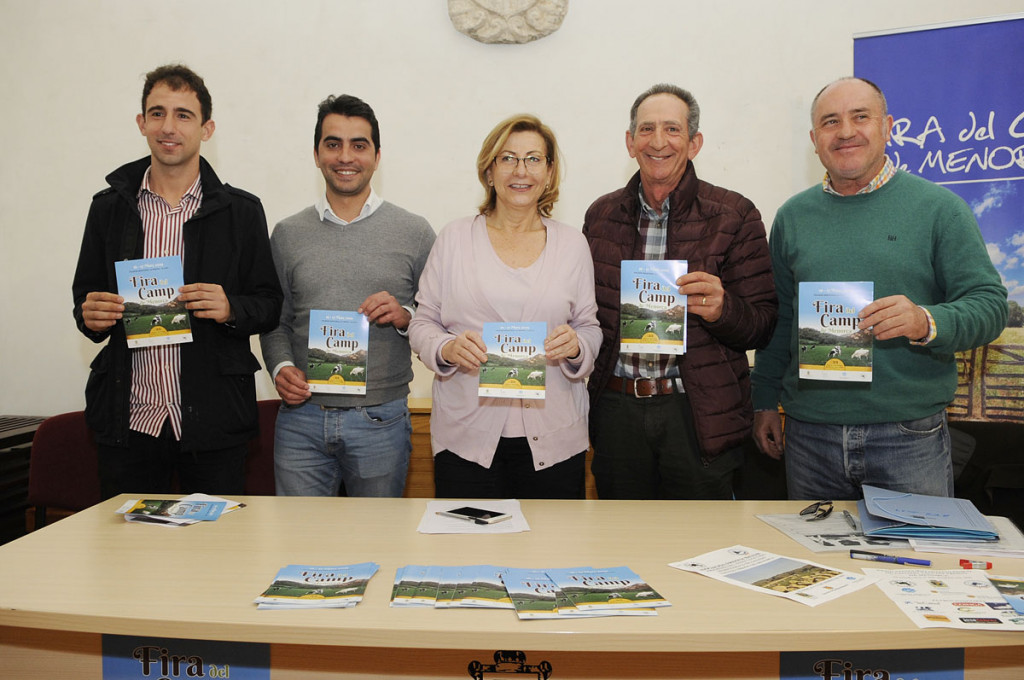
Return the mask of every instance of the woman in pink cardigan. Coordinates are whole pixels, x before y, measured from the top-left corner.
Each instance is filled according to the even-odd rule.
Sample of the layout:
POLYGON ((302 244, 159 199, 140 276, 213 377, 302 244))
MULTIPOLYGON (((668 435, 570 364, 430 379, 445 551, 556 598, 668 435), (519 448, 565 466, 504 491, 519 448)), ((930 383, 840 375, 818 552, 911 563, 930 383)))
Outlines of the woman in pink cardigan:
POLYGON ((431 434, 435 473, 435 492, 438 497, 511 498, 583 498, 588 441, 586 377, 590 374, 602 340, 596 314, 593 266, 588 245, 579 230, 549 218, 559 192, 560 156, 552 130, 531 115, 518 115, 501 122, 485 139, 477 160, 478 175, 487 195, 478 215, 456 220, 441 230, 419 282, 418 309, 409 327, 411 347, 434 374, 431 434), (478 397, 480 369, 487 359, 482 330, 484 322, 543 322, 547 323, 545 396, 544 400, 478 397))

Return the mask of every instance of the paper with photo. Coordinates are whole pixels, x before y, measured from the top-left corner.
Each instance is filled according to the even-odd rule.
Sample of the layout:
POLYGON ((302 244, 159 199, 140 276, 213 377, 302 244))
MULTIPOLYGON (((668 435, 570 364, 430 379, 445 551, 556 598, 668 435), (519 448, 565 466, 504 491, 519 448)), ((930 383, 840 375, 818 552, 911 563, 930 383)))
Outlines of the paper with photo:
POLYGON ((816 606, 860 589, 875 581, 872 577, 816 563, 756 550, 739 544, 668 565, 676 568, 700 574, 747 589, 789 599, 811 606, 816 606))
POLYGON ((888 570, 867 568, 863 570, 874 577, 879 588, 920 628, 941 627, 945 628, 1024 631, 1024 615, 1019 614, 992 583, 984 572, 976 570, 934 570, 908 569, 888 570))

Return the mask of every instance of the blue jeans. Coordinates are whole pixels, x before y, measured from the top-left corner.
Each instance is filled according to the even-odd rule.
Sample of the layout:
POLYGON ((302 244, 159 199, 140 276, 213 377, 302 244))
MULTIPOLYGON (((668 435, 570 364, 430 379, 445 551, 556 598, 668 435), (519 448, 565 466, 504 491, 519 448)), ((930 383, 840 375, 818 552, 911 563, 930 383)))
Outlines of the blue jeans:
POLYGON ((808 423, 787 416, 784 430, 786 471, 789 499, 810 499, 853 500, 861 498, 861 484, 868 484, 889 490, 940 496, 953 496, 953 483, 950 436, 946 420, 946 412, 915 420, 863 425, 843 425, 808 423))
POLYGON ((411 450, 411 425, 406 398, 374 406, 345 408, 326 408, 307 402, 299 406, 288 406, 282 403, 276 422, 274 458, 276 493, 282 496, 336 496, 343 480, 348 496, 375 497, 399 497, 403 494, 411 450))

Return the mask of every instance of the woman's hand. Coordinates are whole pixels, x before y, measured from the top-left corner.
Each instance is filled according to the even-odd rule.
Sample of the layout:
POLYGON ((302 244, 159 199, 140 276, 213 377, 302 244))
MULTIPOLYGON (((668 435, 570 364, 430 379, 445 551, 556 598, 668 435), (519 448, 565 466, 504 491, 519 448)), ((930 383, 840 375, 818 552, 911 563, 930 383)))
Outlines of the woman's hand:
POLYGON ((545 339, 544 345, 547 359, 557 361, 564 359, 572 360, 579 357, 580 351, 578 336, 574 329, 569 324, 562 324, 554 329, 550 335, 545 339))
POLYGON ((479 332, 467 330, 441 347, 441 357, 446 363, 473 370, 479 369, 481 363, 486 363, 486 346, 479 332))

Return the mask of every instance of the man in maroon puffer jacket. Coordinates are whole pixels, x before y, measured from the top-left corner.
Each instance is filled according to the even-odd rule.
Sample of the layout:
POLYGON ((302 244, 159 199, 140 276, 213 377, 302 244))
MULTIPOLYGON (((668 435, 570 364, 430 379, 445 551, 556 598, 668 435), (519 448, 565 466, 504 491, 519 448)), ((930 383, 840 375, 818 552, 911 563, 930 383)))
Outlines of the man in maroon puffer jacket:
POLYGON ((653 86, 634 101, 626 143, 630 156, 638 161, 639 171, 624 188, 598 198, 588 210, 583 229, 593 253, 599 319, 603 333, 602 346, 588 387, 591 399, 590 430, 594 453, 593 469, 600 498, 639 499, 732 499, 732 478, 743 459, 742 442, 750 436, 753 418, 747 350, 763 347, 773 334, 778 308, 763 221, 755 205, 741 195, 697 179, 692 161, 702 147, 698 104, 688 91, 665 84, 653 86), (687 351, 682 356, 620 353, 620 261, 646 259, 688 260, 688 273, 676 280, 680 294, 687 296, 687 351))

